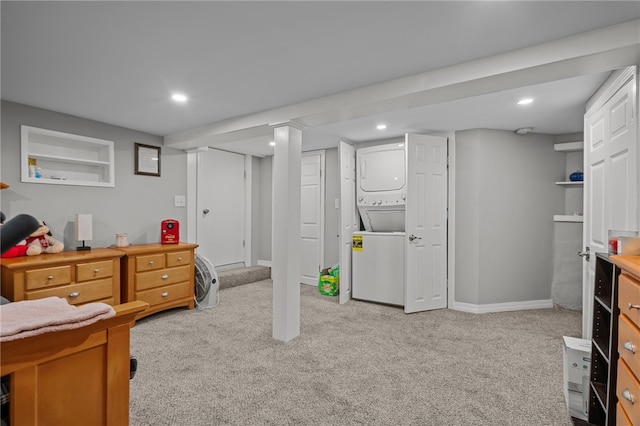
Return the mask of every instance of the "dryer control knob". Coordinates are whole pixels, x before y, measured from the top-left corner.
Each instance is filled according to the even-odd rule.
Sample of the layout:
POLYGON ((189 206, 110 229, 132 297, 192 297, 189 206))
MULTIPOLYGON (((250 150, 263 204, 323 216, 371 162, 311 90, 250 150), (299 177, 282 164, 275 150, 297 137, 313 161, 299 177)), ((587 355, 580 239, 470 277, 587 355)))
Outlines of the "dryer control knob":
POLYGON ((382 204, 382 200, 378 200, 378 205, 381 205, 382 204))

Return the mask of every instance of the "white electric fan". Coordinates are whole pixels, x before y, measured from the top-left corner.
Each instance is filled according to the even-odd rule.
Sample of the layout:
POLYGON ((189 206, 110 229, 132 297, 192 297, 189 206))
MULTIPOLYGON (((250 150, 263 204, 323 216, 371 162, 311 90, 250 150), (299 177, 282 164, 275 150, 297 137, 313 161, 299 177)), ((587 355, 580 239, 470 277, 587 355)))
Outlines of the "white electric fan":
POLYGON ((202 309, 211 308, 217 306, 219 302, 219 287, 218 276, 214 267, 208 259, 196 253, 195 258, 195 268, 194 281, 195 285, 194 298, 197 308, 202 309))

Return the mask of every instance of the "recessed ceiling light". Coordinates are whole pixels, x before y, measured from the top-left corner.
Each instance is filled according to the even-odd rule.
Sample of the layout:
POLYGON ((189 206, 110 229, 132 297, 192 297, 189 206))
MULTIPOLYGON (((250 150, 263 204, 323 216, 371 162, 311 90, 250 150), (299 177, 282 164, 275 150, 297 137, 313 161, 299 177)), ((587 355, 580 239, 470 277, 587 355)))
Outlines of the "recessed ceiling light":
POLYGON ((175 93, 173 94, 172 95, 172 99, 177 102, 186 102, 187 100, 187 96, 183 94, 179 93, 175 93))
POLYGON ((375 127, 379 130, 383 130, 387 128, 387 125, 385 124, 379 124, 375 127))
POLYGON ((516 103, 519 105, 527 105, 533 103, 533 99, 531 98, 523 98, 516 103))

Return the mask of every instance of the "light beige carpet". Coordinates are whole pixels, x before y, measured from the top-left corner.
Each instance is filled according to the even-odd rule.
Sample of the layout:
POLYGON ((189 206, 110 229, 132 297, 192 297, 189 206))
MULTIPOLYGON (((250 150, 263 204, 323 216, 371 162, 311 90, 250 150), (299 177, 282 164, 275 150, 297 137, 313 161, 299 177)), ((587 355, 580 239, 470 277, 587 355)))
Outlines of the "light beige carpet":
POLYGON ((442 310, 406 315, 400 308, 356 301, 340 306, 334 297, 321 296, 315 287, 301 285, 301 335, 286 344, 271 338, 271 280, 261 282, 220 290, 220 306, 205 311, 178 309, 144 318, 132 330, 132 353, 140 360, 137 375, 131 382, 131 425, 503 425, 507 426, 571 425, 562 393, 562 335, 579 336, 581 328, 581 312, 551 309, 477 315, 448 310, 442 310))

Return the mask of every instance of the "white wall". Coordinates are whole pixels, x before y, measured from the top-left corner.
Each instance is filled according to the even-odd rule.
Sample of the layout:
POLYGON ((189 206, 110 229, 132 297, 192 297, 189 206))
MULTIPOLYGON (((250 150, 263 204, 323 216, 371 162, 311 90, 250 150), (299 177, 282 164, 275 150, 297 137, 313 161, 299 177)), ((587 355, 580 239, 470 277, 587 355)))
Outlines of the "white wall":
POLYGON ((115 233, 127 232, 131 243, 145 243, 160 242, 160 221, 169 218, 180 221, 181 240, 186 236, 186 209, 173 206, 173 195, 186 195, 186 155, 183 151, 161 146, 161 177, 134 175, 134 143, 162 146, 162 137, 51 111, 2 100, 2 135, 0 180, 11 187, 0 191, 0 207, 9 219, 20 213, 30 214, 50 225, 54 238, 64 242, 66 250, 73 250, 79 244, 74 240, 73 223, 75 213, 91 213, 93 217, 93 240, 86 244, 95 247, 105 247, 115 243, 115 233), (109 188, 41 184, 20 182, 20 128, 21 124, 115 141, 115 188, 109 188))
POLYGON ((563 178, 566 159, 553 150, 553 136, 534 134, 519 136, 512 132, 480 129, 456 133, 456 238, 455 301, 475 305, 550 300, 553 269, 554 214, 564 209, 564 196, 561 189, 554 182, 563 178))

